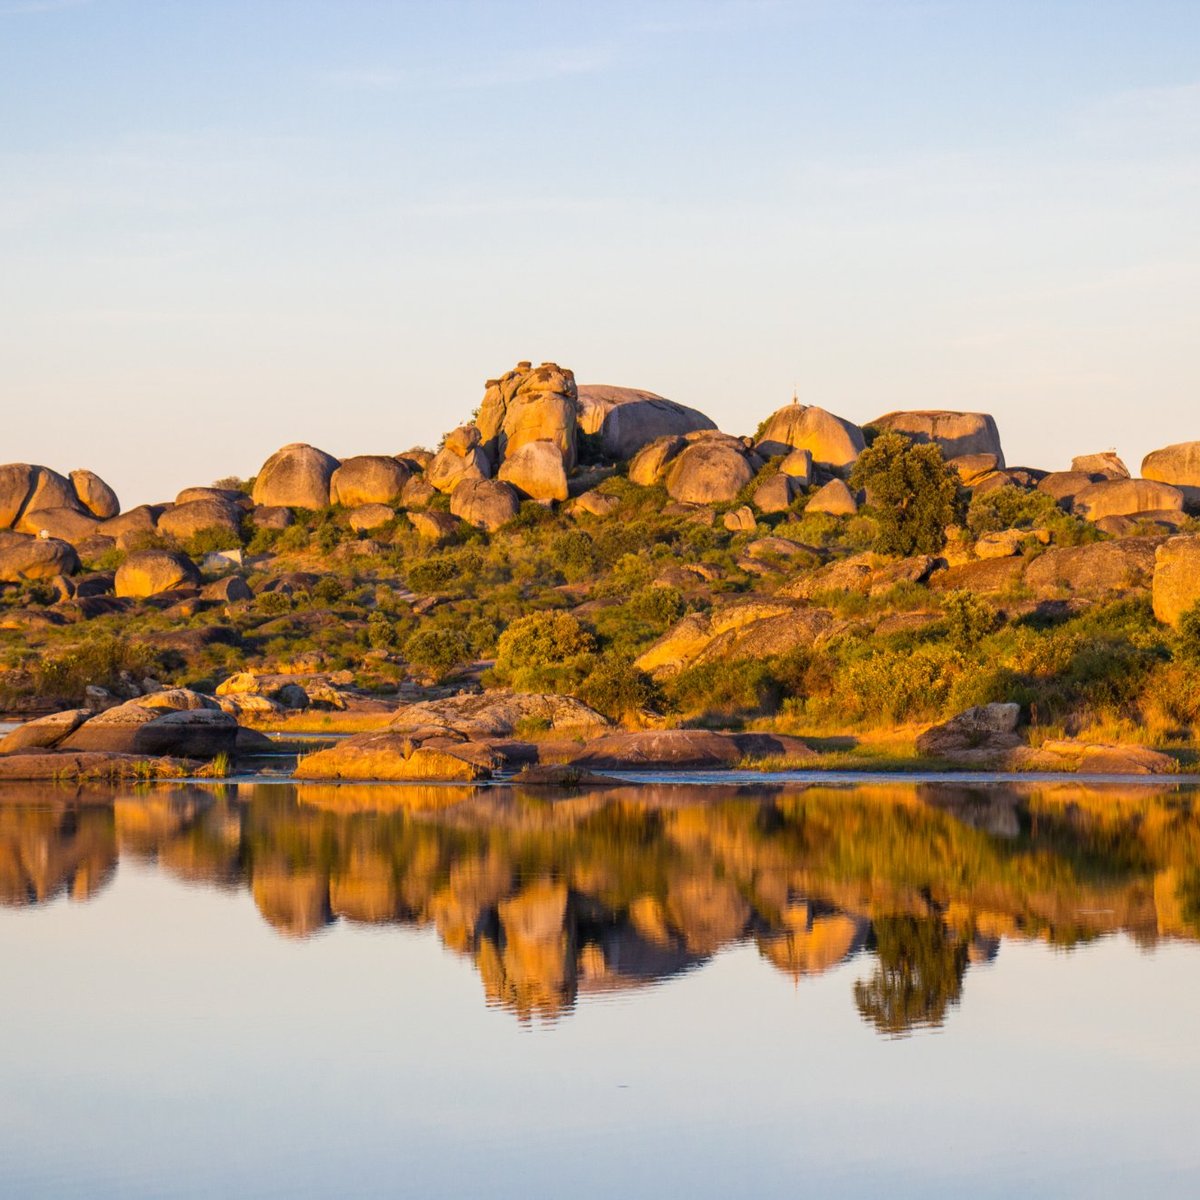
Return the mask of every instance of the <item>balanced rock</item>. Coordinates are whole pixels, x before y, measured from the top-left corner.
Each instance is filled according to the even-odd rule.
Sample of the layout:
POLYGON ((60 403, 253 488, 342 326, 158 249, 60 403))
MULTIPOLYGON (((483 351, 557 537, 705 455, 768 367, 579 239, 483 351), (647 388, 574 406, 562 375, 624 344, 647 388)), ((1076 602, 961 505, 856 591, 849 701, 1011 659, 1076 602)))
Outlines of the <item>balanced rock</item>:
POLYGON ((1158 546, 1155 552, 1152 592, 1153 607, 1156 618, 1163 623, 1177 626, 1185 613, 1200 603, 1200 536, 1174 536, 1158 546))
POLYGON ((104 520, 114 517, 120 512, 119 501, 113 489, 102 479, 90 470, 78 469, 71 472, 69 478, 75 493, 81 505, 96 518, 104 520))
POLYGON ((1106 480, 1091 484, 1074 496, 1073 510, 1093 522, 1112 516, 1128 516, 1161 511, 1181 511, 1183 507, 1183 494, 1179 489, 1168 484, 1144 479, 1125 479, 1121 480, 1106 480))
POLYGON ((462 481, 451 494, 451 512, 469 524, 489 532, 494 532, 516 516, 519 509, 519 499, 516 492, 509 484, 497 480, 484 479, 462 481))
POLYGON ((648 391, 605 385, 580 385, 578 389, 579 427, 586 433, 600 436, 604 455, 616 461, 626 461, 651 442, 666 435, 682 435, 698 430, 716 429, 711 419, 698 411, 648 391))
POLYGON ((820 407, 793 403, 778 410, 767 419, 757 440, 757 449, 765 458, 786 455, 793 449, 805 449, 810 452, 813 462, 839 470, 851 466, 865 446, 862 429, 820 407))
POLYGON ((13 534, 0 541, 0 582, 16 582, 51 579, 57 576, 71 575, 79 570, 80 564, 76 551, 68 542, 53 538, 44 538, 13 534))
POLYGON ((1072 472, 1080 472, 1109 479, 1130 479, 1130 471, 1114 450, 1098 453, 1073 457, 1071 468, 1072 472))
POLYGON ((669 496, 678 501, 697 504, 728 503, 754 478, 760 462, 736 439, 715 435, 690 442, 672 461, 667 473, 666 485, 669 496))
POLYGON ((321 510, 329 506, 330 500, 330 479, 340 464, 338 460, 324 451, 303 443, 294 443, 281 448, 266 461, 255 480, 252 496, 255 505, 321 510))
POLYGON ((114 592, 119 597, 145 598, 188 585, 200 584, 200 574, 191 560, 181 553, 158 549, 150 549, 131 553, 118 568, 114 582, 114 592))
POLYGON ((879 430, 899 433, 918 443, 934 442, 939 445, 947 459, 970 455, 987 454, 995 456, 999 469, 1005 465, 998 429, 993 418, 989 414, 940 410, 922 411, 901 411, 889 413, 870 422, 870 426, 879 430))
POLYGON ((548 440, 556 445, 562 457, 565 469, 569 471, 575 467, 577 452, 576 441, 579 405, 573 372, 554 363, 544 363, 535 369, 528 363, 521 363, 498 380, 489 381, 479 413, 478 426, 485 448, 494 462, 499 463, 524 445, 535 441, 548 440))
POLYGON ((27 514, 42 509, 58 509, 63 508, 83 510, 71 481, 58 473, 44 466, 36 466, 34 470, 33 480, 24 510, 27 514))
POLYGON ((236 540, 240 535, 240 512, 224 499, 196 499, 165 509, 158 519, 157 528, 160 533, 184 543, 201 533, 220 533, 236 540))
POLYGON ((500 467, 499 479, 510 484, 526 496, 536 501, 562 501, 568 498, 568 487, 562 452, 554 442, 547 440, 538 440, 525 443, 515 450, 510 449, 500 467))
POLYGON ((855 495, 846 483, 840 479, 834 479, 820 489, 809 498, 804 510, 807 514, 852 515, 857 514, 859 505, 855 495))
POLYGON ((364 455, 346 459, 333 473, 330 480, 330 503, 352 508, 368 505, 395 505, 399 500, 411 472, 392 456, 364 455))

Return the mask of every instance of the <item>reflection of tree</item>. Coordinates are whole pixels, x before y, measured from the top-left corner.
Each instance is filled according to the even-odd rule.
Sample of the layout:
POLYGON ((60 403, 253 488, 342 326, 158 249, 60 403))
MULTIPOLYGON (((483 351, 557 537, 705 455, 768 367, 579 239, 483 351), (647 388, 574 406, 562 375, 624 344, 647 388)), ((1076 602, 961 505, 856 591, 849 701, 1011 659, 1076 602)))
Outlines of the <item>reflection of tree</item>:
POLYGON ((917 1027, 941 1025, 948 1007, 958 1004, 968 955, 968 943, 947 929, 940 918, 902 915, 878 918, 874 923, 874 940, 879 966, 869 981, 858 981, 854 987, 855 1002, 862 1017, 883 1033, 901 1035, 917 1027))

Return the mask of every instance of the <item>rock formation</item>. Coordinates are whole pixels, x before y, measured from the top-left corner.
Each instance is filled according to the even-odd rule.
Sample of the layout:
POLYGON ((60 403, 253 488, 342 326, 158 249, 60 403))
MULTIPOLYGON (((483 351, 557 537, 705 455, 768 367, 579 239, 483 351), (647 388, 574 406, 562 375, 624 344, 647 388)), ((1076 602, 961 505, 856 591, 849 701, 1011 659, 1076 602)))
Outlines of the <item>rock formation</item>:
POLYGON ((327 507, 330 502, 330 481, 339 464, 338 460, 325 452, 305 443, 294 443, 283 447, 266 461, 256 477, 252 494, 253 501, 257 505, 318 510, 327 507))
POLYGON ((869 427, 882 431, 898 432, 917 442, 936 442, 942 449, 944 456, 948 459, 966 455, 989 454, 995 457, 1000 468, 1006 465, 995 420, 989 414, 938 410, 924 411, 899 411, 886 414, 868 423, 869 427))
POLYGON ((793 449, 808 450, 814 463, 838 470, 849 468, 865 446, 862 429, 822 408, 794 403, 778 410, 765 422, 757 441, 757 450, 765 458, 786 455, 793 449))
POLYGON ((716 429, 715 424, 703 413, 648 391, 605 385, 580 385, 578 389, 579 427, 586 434, 600 435, 604 455, 616 461, 629 460, 650 442, 668 435, 682 436, 694 431, 716 429))

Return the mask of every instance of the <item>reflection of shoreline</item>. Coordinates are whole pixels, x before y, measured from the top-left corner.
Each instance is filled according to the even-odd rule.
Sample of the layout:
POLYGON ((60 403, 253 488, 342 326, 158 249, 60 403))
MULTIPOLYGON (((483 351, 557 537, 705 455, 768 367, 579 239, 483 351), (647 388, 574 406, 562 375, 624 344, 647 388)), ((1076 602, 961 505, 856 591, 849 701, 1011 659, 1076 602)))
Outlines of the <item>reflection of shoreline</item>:
POLYGON ((435 927, 445 946, 474 960, 488 1000, 527 1018, 555 1019, 584 995, 639 988, 695 968, 726 946, 751 939, 763 960, 797 981, 869 952, 869 976, 854 986, 854 1001, 864 1018, 888 1035, 942 1021, 957 1002, 969 966, 994 959, 1003 938, 1039 938, 1068 947, 1122 930, 1147 946, 1164 937, 1194 938, 1200 925, 1200 827, 1187 793, 1069 785, 1049 787, 877 786, 628 786, 559 795, 508 788, 288 785, 180 786, 137 791, 10 789, 0 807, 0 901, 10 906, 95 897, 113 876, 119 855, 151 860, 177 878, 225 889, 248 888, 263 917, 282 935, 303 939, 338 921, 435 927))

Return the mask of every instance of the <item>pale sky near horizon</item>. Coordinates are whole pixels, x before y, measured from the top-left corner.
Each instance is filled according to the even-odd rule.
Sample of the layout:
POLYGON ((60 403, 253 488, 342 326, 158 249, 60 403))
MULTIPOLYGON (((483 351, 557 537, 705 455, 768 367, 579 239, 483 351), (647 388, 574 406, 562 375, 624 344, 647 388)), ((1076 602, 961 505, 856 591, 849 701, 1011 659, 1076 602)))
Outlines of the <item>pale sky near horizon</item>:
POLYGON ((645 387, 704 410, 729 432, 748 432, 793 393, 862 423, 893 408, 942 407, 992 411, 1011 462, 1062 468, 1074 454, 1115 447, 1135 470, 1148 449, 1200 437, 1200 3, 1040 0, 551 3, 483 2, 0 0, 0 458, 97 469, 130 505, 228 474, 250 474, 281 443, 310 440, 336 454, 394 453, 467 419, 487 380, 526 358, 571 366, 579 380, 645 387))

